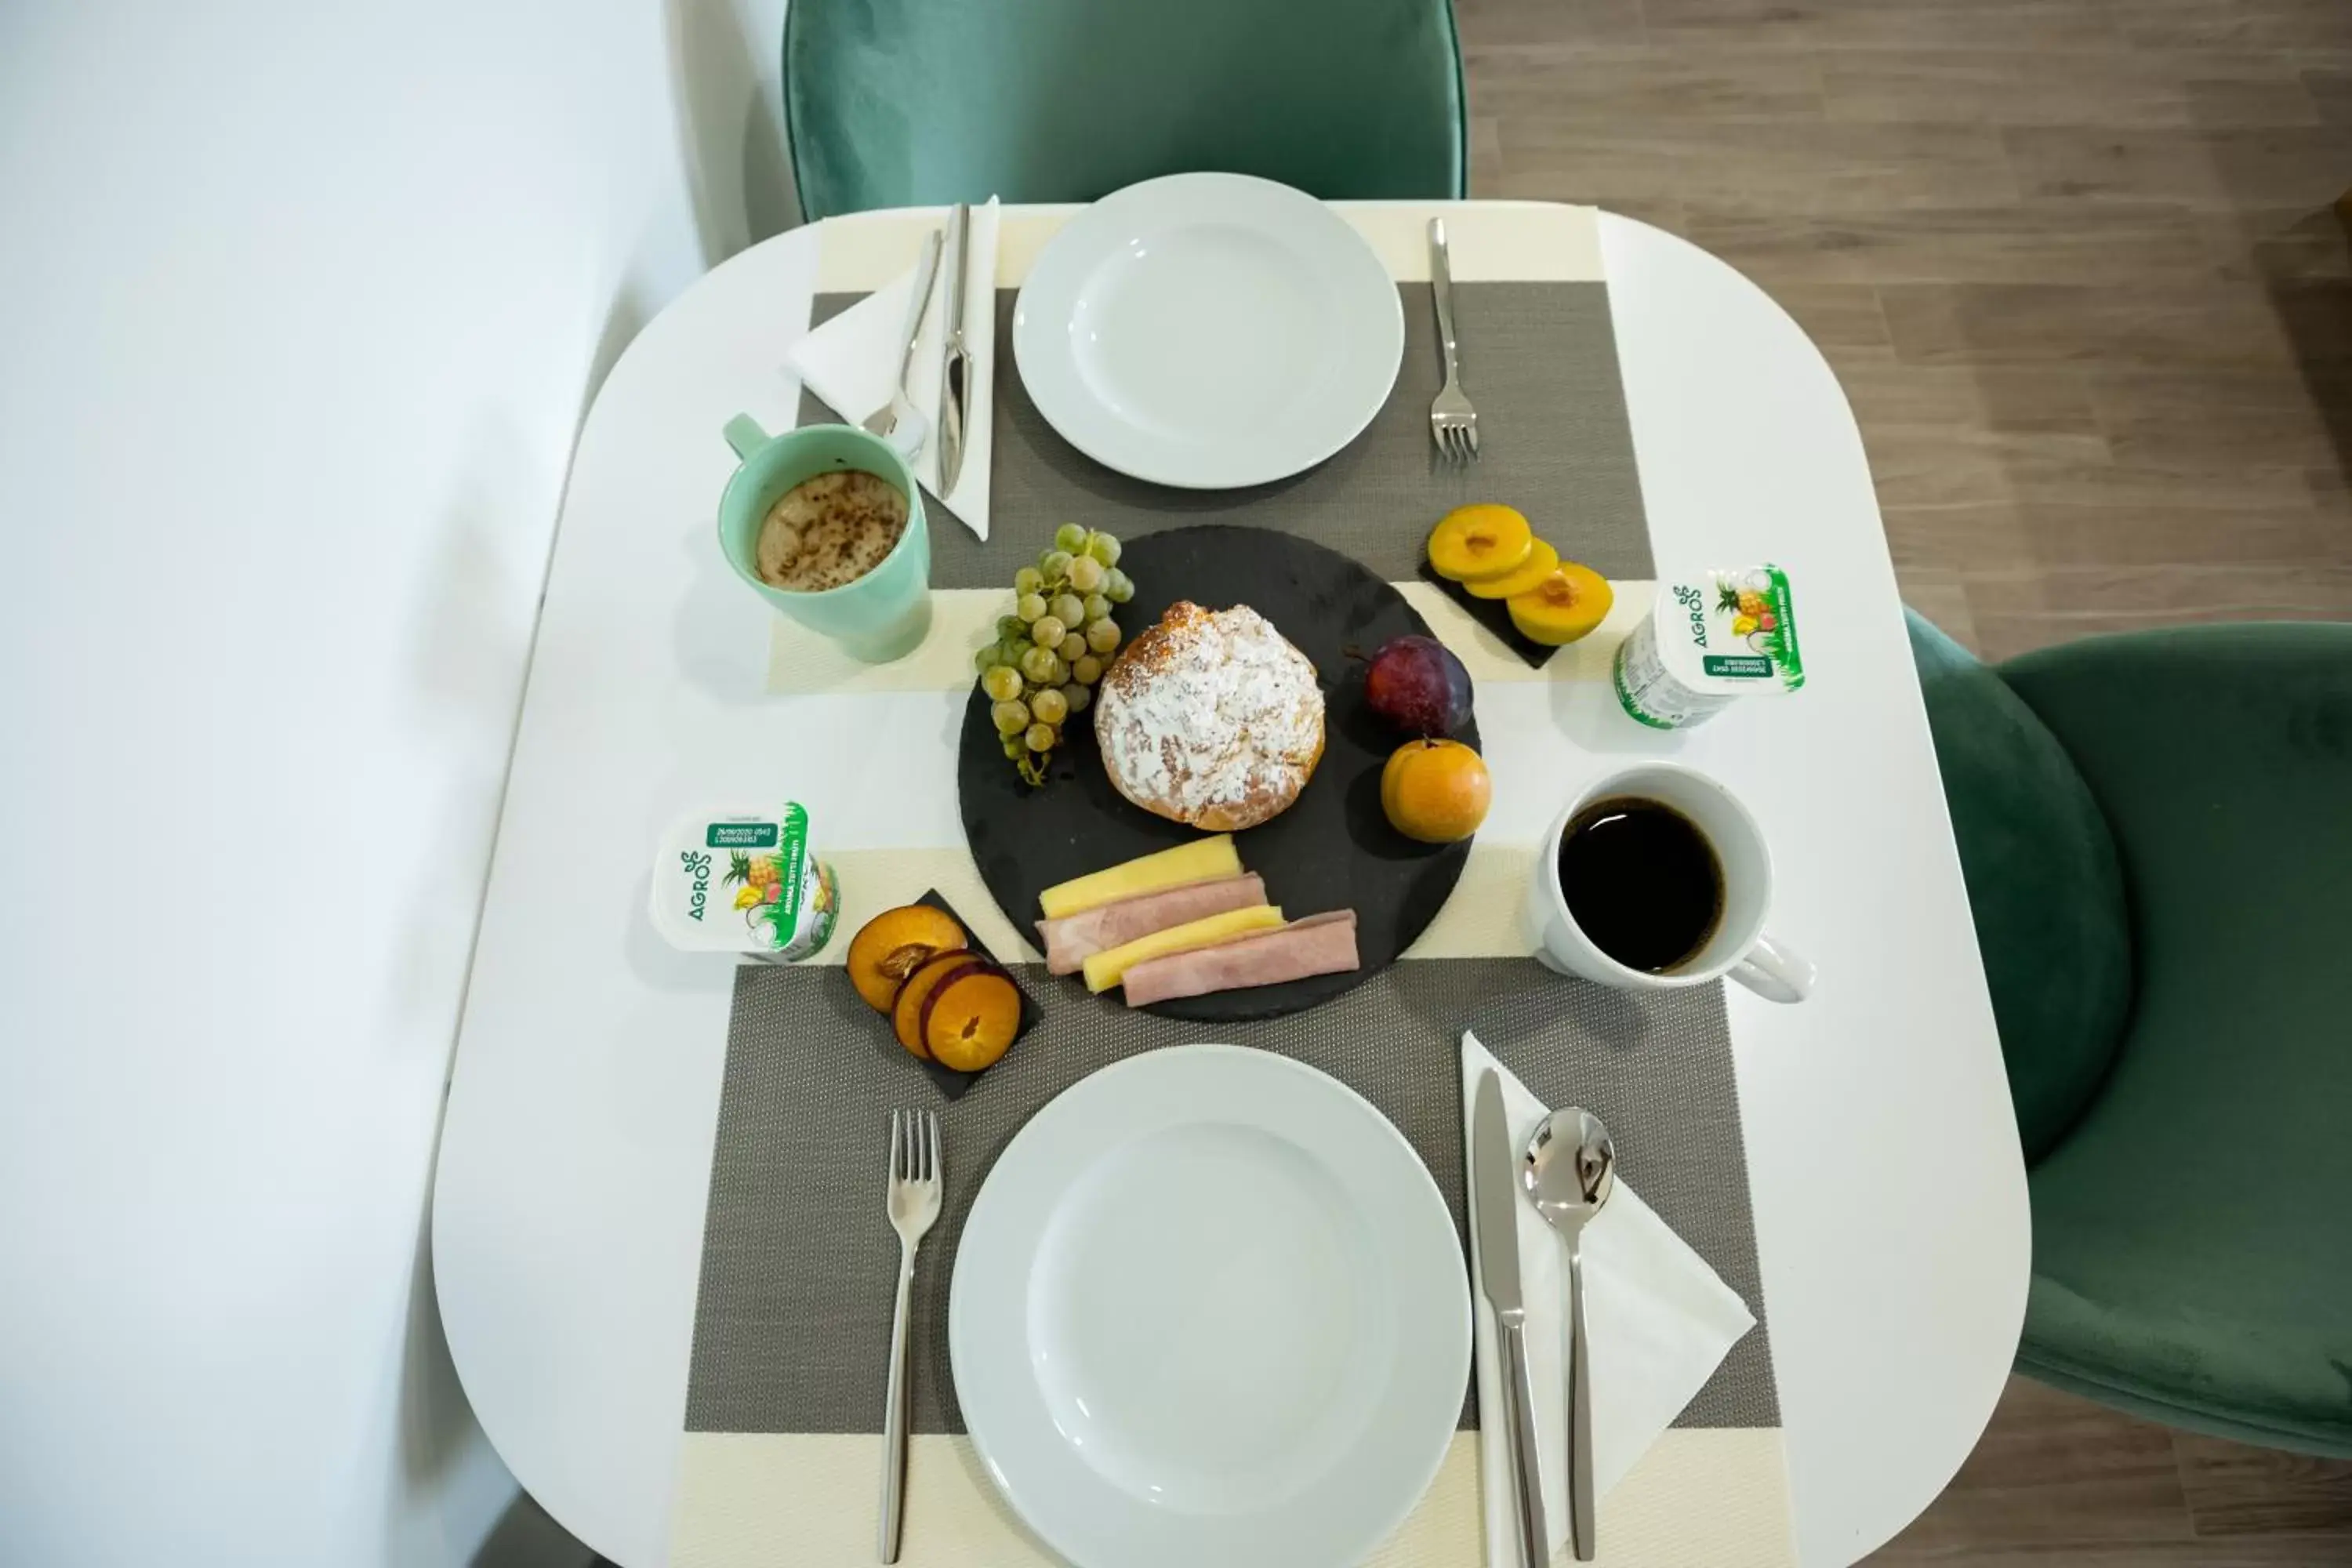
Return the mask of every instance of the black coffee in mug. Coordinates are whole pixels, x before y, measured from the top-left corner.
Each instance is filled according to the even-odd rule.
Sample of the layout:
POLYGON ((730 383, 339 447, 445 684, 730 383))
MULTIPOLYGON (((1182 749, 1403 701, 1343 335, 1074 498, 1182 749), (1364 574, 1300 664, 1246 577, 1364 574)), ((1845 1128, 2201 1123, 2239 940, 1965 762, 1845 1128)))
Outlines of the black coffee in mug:
POLYGON ((1628 968, 1656 974, 1669 972, 1696 957, 1713 937, 1724 915, 1726 882, 1718 856, 1697 824, 1663 802, 1636 796, 1614 796, 1587 805, 1564 828, 1559 853, 1559 876, 1564 901, 1578 928, 1607 956, 1628 968))

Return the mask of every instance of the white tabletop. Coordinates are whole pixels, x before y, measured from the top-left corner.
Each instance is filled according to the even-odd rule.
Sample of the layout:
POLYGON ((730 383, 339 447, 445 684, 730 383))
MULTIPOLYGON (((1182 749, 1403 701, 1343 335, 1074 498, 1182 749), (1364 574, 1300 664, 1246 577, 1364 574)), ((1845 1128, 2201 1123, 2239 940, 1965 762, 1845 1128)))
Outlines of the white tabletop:
MULTIPOLYGON (((797 395, 782 361, 804 327, 817 273, 818 229, 777 237, 716 268, 647 326, 611 374, 584 426, 562 514, 446 1116, 434 1210, 434 1277, 455 1363, 485 1431, 524 1487, 586 1544, 629 1568, 665 1560, 731 984, 725 963, 667 950, 643 913, 653 841, 668 819, 697 803, 809 795, 830 734, 856 734, 876 762, 937 774, 945 728, 899 724, 876 752, 873 698, 767 696, 768 609, 731 577, 714 546, 713 507, 734 463, 719 429, 736 412, 786 425, 797 395)), ((2021 1323, 2031 1250, 2025 1179, 1990 1005, 1864 451, 1848 406, 1825 362, 1786 314, 1732 268, 1659 229, 1604 214, 1601 241, 1645 506, 1660 565, 1785 565, 1801 602, 1809 681, 1801 695, 1671 738, 1596 729, 1601 748, 1673 752, 1729 782, 1766 826, 1778 863, 1771 926, 1821 967, 1811 1000, 1780 1007, 1730 987, 1729 1012, 1801 1560, 1812 1565, 1853 1563, 1916 1518, 1974 1446, 2001 1391, 2021 1323)), ((946 843, 958 833, 950 788, 856 815, 855 847, 946 843)), ((1507 796, 1499 757, 1495 826, 1535 831, 1572 784, 1507 796)))

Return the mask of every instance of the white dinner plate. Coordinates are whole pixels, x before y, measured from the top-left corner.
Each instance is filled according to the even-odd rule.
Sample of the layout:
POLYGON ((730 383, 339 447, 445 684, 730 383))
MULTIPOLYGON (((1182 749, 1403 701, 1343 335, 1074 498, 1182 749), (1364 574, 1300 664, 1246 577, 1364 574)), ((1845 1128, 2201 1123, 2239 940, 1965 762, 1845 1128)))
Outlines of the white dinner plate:
POLYGON ((977 1195, 960 1242, 950 1297, 950 1348, 956 1394, 980 1458, 1017 1513, 1048 1544, 1083 1568, 1313 1568, 1358 1563, 1405 1519, 1434 1476, 1454 1431, 1467 1386, 1471 1319, 1461 1243, 1435 1183, 1402 1135, 1364 1099, 1323 1073, 1273 1053, 1222 1044, 1152 1050, 1095 1073, 1055 1098, 1010 1142, 977 1195))
POLYGON ((1143 182, 1103 198, 1063 226, 1038 254, 1017 300, 1012 336, 1024 385, 1045 419, 1077 449, 1116 470, 1170 486, 1216 489, 1269 482, 1320 463, 1360 434, 1389 396, 1401 362, 1404 331, 1398 289, 1368 242, 1343 218, 1307 195, 1271 181, 1226 174, 1182 174, 1143 182))

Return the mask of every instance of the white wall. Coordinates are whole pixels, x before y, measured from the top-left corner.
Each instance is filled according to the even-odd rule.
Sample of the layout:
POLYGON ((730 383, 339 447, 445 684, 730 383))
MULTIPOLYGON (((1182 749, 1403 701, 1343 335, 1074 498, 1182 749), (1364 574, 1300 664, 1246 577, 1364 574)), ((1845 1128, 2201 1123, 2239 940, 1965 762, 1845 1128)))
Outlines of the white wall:
POLYGON ((435 1564, 465 1561, 513 1493, 449 1373, 422 1266, 432 1146, 534 615, 571 443, 592 385, 638 324, 719 256, 785 221, 772 78, 782 0, 410 0, 390 5, 0 3, 0 1563, 435 1564))

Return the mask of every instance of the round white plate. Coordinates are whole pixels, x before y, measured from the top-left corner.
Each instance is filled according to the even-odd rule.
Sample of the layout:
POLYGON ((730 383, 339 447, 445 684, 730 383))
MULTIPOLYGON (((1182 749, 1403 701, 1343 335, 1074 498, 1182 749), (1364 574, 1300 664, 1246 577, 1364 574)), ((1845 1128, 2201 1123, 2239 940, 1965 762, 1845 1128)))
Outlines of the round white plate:
POLYGON ((1357 1563, 1404 1520, 1436 1473, 1462 1411, 1470 1356, 1470 1311, 1461 1242, 1435 1183, 1400 1132, 1363 1099, 1323 1072, 1251 1047, 1202 1045, 1157 1049, 1103 1069, 1067 1089, 1030 1121, 999 1156, 965 1223, 951 1283, 949 1342, 957 1396, 981 1459, 1020 1517, 1055 1551, 1086 1568, 1306 1568, 1357 1563))
POLYGON ((1370 245, 1342 217, 1305 194, 1274 182, 1231 174, 1182 174, 1143 182, 1103 198, 1063 226, 1039 253, 1017 300, 1012 337, 1023 383, 1045 419, 1076 447, 1113 469, 1170 486, 1216 489, 1269 482, 1320 463, 1360 434, 1388 397, 1400 365, 1404 331, 1398 289, 1370 245))

